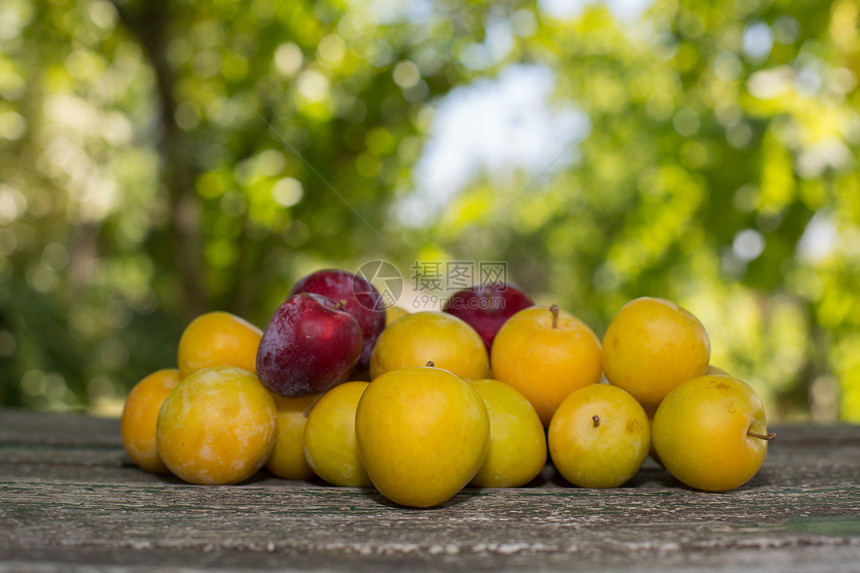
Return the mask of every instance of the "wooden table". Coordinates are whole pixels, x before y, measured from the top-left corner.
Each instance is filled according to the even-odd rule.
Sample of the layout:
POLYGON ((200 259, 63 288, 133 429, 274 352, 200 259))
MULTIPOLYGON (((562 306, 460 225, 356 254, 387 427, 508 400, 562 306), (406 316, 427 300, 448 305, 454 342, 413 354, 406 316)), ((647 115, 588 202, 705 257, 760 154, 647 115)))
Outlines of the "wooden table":
POLYGON ((320 482, 288 482, 263 472, 242 486, 193 486, 170 477, 150 475, 133 466, 122 449, 117 420, 0 409, 0 571, 209 570, 250 570, 254 569, 384 571, 417 570, 478 571, 526 570, 531 571, 577 570, 860 571, 860 426, 778 428, 763 469, 749 484, 728 493, 706 494, 685 488, 650 460, 627 487, 591 491, 566 485, 549 465, 534 485, 513 489, 466 489, 442 507, 425 511, 394 506, 372 490, 330 487, 320 482))

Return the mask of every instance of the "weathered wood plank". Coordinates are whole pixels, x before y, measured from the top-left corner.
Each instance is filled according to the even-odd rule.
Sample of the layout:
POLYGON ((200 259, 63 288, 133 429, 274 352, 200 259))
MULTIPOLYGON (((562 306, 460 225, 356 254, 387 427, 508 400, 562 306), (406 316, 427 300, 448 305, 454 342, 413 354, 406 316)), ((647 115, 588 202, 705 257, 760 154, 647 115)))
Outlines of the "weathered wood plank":
POLYGON ((1 484, 3 498, 16 498, 3 509, 4 532, 0 552, 21 560, 44 562, 46 554, 63 563, 169 565, 180 567, 215 566, 224 560, 238 567, 266 567, 296 559, 305 566, 323 568, 346 558, 368 569, 399 567, 404 559, 416 565, 436 565, 459 570, 488 569, 535 563, 550 568, 582 569, 631 564, 657 568, 663 561, 689 566, 697 563, 728 567, 742 558, 748 566, 765 567, 775 558, 809 566, 856 563, 860 550, 857 491, 822 488, 789 492, 764 488, 705 498, 690 491, 641 491, 627 487, 609 494, 576 489, 542 490, 466 491, 440 509, 419 512, 391 506, 372 492, 351 489, 276 487, 271 484, 228 488, 171 487, 50 484, 35 488, 1 484))
POLYGON ((80 415, 30 412, 25 410, 7 409, 0 409, 0 444, 7 443, 29 444, 34 443, 66 445, 80 445, 121 446, 122 442, 119 430, 119 419, 103 418, 80 415))
POLYGON ((167 569, 414 570, 628 570, 655 571, 699 569, 710 570, 813 571, 860 570, 860 427, 781 427, 762 470, 749 484, 731 492, 710 495, 685 488, 650 460, 628 486, 607 491, 568 487, 549 466, 531 487, 508 489, 467 489, 439 508, 418 511, 393 505, 370 489, 328 487, 320 482, 289 482, 262 472, 244 485, 211 487, 187 485, 174 478, 147 474, 132 466, 123 453, 115 420, 0 411, 0 571, 106 570, 131 566, 142 571, 167 569))

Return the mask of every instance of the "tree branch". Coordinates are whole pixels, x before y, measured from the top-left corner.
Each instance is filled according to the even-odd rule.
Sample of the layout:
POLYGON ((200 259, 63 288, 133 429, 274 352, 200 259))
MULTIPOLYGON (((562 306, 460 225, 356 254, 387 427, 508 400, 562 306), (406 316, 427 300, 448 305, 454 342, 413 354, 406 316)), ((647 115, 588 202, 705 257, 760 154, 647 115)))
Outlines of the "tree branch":
POLYGON ((179 128, 175 120, 176 102, 174 96, 175 76, 167 58, 170 18, 167 0, 145 0, 135 9, 130 9, 118 0, 112 0, 122 22, 138 40, 148 58, 156 79, 156 93, 160 110, 158 121, 161 132, 159 150, 163 167, 163 181, 167 189, 170 207, 170 248, 173 254, 173 269, 180 278, 183 294, 181 310, 187 317, 196 316, 208 308, 208 298, 203 285, 204 269, 200 231, 201 210, 199 200, 194 191, 196 172, 190 153, 187 135, 179 128))

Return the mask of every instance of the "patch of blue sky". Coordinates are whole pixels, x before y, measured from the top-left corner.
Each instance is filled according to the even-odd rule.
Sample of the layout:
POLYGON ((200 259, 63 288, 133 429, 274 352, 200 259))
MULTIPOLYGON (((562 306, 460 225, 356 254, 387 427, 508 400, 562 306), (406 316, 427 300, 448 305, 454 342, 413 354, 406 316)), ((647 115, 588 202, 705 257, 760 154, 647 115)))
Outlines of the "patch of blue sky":
POLYGON ((513 65, 504 69, 496 79, 480 79, 469 85, 454 89, 437 106, 429 138, 414 172, 415 191, 396 204, 396 214, 403 223, 417 226, 425 224, 440 212, 467 185, 483 175, 491 181, 509 181, 516 171, 522 171, 534 178, 546 176, 573 165, 577 156, 576 143, 588 134, 590 123, 586 115, 571 105, 561 107, 554 105, 552 96, 555 85, 555 75, 549 67, 537 65, 513 65))

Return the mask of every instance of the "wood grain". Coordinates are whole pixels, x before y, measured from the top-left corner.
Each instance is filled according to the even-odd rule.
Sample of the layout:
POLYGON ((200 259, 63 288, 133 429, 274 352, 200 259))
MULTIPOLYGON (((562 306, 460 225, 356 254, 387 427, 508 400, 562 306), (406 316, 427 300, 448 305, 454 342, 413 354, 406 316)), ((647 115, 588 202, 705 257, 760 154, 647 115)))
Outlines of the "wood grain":
POLYGON ((393 505, 371 489, 330 487, 319 481, 284 481, 263 472, 239 486, 192 486, 171 477, 147 474, 133 466, 122 449, 117 420, 0 410, 0 571, 189 570, 401 571, 604 570, 665 571, 669 570, 860 571, 860 427, 780 427, 763 469, 749 484, 728 493, 706 494, 685 488, 650 460, 627 486, 609 490, 589 490, 568 486, 549 465, 530 487, 507 489, 467 489, 439 508, 418 511, 393 505))

